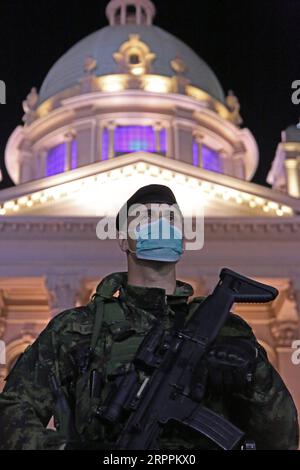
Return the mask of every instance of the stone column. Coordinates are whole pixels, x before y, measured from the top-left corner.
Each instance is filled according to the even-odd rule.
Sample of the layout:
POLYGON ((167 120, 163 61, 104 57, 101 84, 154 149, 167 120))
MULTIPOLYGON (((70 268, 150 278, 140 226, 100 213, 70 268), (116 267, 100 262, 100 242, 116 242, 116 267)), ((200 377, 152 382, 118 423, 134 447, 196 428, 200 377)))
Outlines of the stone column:
POLYGON ((105 127, 107 126, 100 125, 99 130, 99 135, 98 152, 97 161, 103 161, 103 143, 104 133, 107 128, 105 127))
POLYGON ((166 128, 167 136, 167 152, 166 154, 167 158, 174 158, 174 135, 173 126, 169 126, 166 128))
POLYGON ((141 25, 142 23, 142 9, 141 5, 137 5, 136 10, 136 20, 138 25, 141 25))
POLYGON ((239 151, 238 151, 233 154, 233 169, 234 173, 233 176, 240 179, 245 180, 245 174, 244 157, 244 153, 239 151))
POLYGON ((126 5, 122 5, 121 10, 121 25, 125 25, 126 23, 126 16, 127 10, 126 5))
POLYGON ((226 153, 224 149, 219 149, 217 153, 218 153, 220 161, 220 164, 222 172, 223 173, 225 172, 226 160, 227 160, 226 155, 226 153))
POLYGON ((290 158, 286 159, 284 163, 285 164, 285 168, 287 185, 288 194, 293 197, 299 198, 300 196, 300 159, 299 157, 294 159, 290 158))
POLYGON ((299 414, 300 410, 300 392, 299 388, 300 376, 300 365, 293 362, 293 352, 295 351, 292 346, 295 341, 300 339, 299 330, 298 326, 296 322, 282 321, 276 319, 271 328, 271 332, 273 336, 277 355, 277 368, 283 380, 291 393, 299 414))
POLYGON ((48 291, 49 306, 52 319, 59 313, 68 309, 76 307, 76 303, 80 292, 82 278, 78 275, 68 274, 58 274, 52 273, 48 274, 45 280, 45 284, 48 291))
POLYGON ((155 132, 155 139, 156 145, 155 145, 157 153, 161 153, 161 146, 160 133, 162 129, 162 125, 160 123, 156 123, 153 127, 155 132))
POLYGON ((194 136, 194 138, 197 144, 198 150, 198 164, 199 168, 203 168, 202 150, 203 140, 203 135, 198 133, 197 132, 194 136))
POLYGON ((222 164, 223 172, 224 174, 230 176, 234 176, 233 165, 231 157, 229 157, 229 156, 224 149, 222 149, 219 151, 220 159, 222 164))
POLYGON ((97 119, 95 119, 92 124, 91 135, 91 163, 94 163, 100 160, 99 152, 101 140, 100 135, 101 134, 100 129, 99 123, 97 119))
POLYGON ((69 133, 65 134, 66 153, 65 168, 65 172, 70 171, 72 168, 72 144, 74 137, 74 133, 72 132, 67 132, 69 133))
POLYGON ((26 183, 31 181, 34 179, 33 162, 33 154, 31 150, 27 149, 22 149, 20 152, 19 158, 20 166, 20 183, 26 183))
POLYGON ((110 122, 107 127, 109 132, 109 159, 113 159, 115 156, 115 131, 116 125, 114 122, 110 122))
POLYGON ((41 179, 46 177, 47 157, 48 152, 47 149, 42 149, 39 153, 39 176, 41 179))

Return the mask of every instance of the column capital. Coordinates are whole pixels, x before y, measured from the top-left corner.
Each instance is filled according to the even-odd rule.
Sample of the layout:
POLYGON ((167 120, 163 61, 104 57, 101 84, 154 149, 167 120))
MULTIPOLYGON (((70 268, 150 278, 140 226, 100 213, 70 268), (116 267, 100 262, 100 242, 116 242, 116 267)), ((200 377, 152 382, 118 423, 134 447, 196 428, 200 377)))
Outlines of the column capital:
POLYGON ((48 297, 49 305, 52 317, 65 310, 75 307, 79 294, 81 288, 82 280, 82 276, 78 274, 58 273, 60 274, 52 273, 47 273, 45 280, 45 285, 48 290, 48 297))
POLYGON ((271 327, 271 331, 275 344, 276 348, 291 348, 293 341, 299 339, 299 323, 296 321, 283 321, 275 320, 271 327))
POLYGON ((201 145, 203 144, 204 136, 200 131, 195 131, 193 134, 193 136, 196 142, 201 145))
POLYGON ((73 141, 76 136, 76 132, 73 130, 71 130, 67 132, 64 135, 64 139, 66 143, 69 143, 73 141))
POLYGON ((162 123, 160 122, 155 122, 152 127, 153 127, 154 131, 161 131, 164 127, 162 123))
POLYGON ((110 131, 114 131, 116 129, 116 125, 117 126, 115 121, 110 121, 103 127, 105 127, 110 131))

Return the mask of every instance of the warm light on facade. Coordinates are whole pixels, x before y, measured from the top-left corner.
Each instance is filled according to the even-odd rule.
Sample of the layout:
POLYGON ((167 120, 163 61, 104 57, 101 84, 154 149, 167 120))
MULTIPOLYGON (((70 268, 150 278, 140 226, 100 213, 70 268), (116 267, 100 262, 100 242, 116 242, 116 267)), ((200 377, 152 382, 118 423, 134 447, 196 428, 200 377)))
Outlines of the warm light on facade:
POLYGON ((170 90, 170 79, 164 77, 148 75, 144 77, 143 86, 145 91, 159 93, 168 93, 170 90))
POLYGON ((145 70, 144 67, 140 66, 135 66, 137 67, 132 67, 130 71, 131 73, 132 74, 136 76, 140 76, 144 74, 145 70))
MULTIPOLYGON (((138 187, 159 181, 163 184, 167 184, 175 188, 178 193, 182 194, 182 199, 190 201, 189 210, 196 210, 202 199, 207 202, 213 200, 222 200, 229 203, 234 203, 240 206, 244 205, 254 210, 271 216, 292 216, 294 213, 292 208, 257 196, 207 181, 202 181, 177 172, 161 168, 155 165, 140 161, 140 162, 111 170, 107 172, 89 177, 82 180, 75 181, 34 193, 30 196, 20 197, 19 199, 5 202, 0 209, 0 215, 7 215, 22 211, 23 208, 39 207, 47 203, 67 199, 77 200, 79 205, 83 199, 85 204, 91 206, 98 192, 108 191, 108 199, 110 194, 119 194, 113 204, 118 204, 117 199, 121 201, 122 197, 126 197, 128 188, 133 188, 138 180, 138 187)), ((103 212, 110 212, 114 210, 110 204, 103 203, 103 212)), ((102 197, 103 201, 107 200, 102 197)))
POLYGON ((101 91, 106 92, 117 92, 126 89, 127 85, 127 76, 125 75, 108 75, 110 76, 105 76, 100 78, 99 80, 99 84, 101 91))

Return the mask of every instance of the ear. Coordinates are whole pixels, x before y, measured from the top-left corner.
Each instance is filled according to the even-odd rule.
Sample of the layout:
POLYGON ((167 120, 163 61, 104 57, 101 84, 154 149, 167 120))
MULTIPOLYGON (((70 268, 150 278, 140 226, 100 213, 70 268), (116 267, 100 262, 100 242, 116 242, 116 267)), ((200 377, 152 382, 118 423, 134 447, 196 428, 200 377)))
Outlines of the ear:
POLYGON ((117 232, 117 240, 120 247, 121 251, 126 252, 127 252, 128 248, 129 248, 128 241, 126 236, 127 235, 122 232, 117 232))

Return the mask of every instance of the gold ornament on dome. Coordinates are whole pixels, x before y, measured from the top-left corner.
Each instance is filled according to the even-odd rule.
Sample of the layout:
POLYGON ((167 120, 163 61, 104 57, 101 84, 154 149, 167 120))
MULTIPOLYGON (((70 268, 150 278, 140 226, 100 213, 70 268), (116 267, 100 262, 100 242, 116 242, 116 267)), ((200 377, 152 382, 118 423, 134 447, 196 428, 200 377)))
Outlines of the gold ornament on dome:
POLYGON ((243 124, 243 120, 240 114, 240 104, 239 100, 232 90, 229 90, 228 95, 226 98, 226 104, 230 113, 230 119, 235 125, 240 126, 243 124))
POLYGON ((94 57, 90 56, 89 56, 85 59, 84 64, 84 71, 86 75, 92 75, 95 71, 97 67, 97 61, 94 57))
POLYGON ((150 51, 148 45, 140 40, 140 36, 135 34, 129 35, 129 40, 122 44, 118 52, 113 54, 114 59, 120 68, 120 72, 129 73, 136 77, 143 75, 150 72, 152 63, 156 59, 156 55, 150 51))
POLYGON ((33 87, 30 92, 27 96, 25 100, 23 101, 22 106, 25 114, 24 115, 22 119, 25 124, 30 123, 33 119, 35 117, 35 113, 37 106, 39 98, 36 87, 33 87))
POLYGON ((174 71, 179 75, 182 75, 186 73, 188 69, 184 61, 181 57, 177 56, 171 62, 171 66, 174 71))

